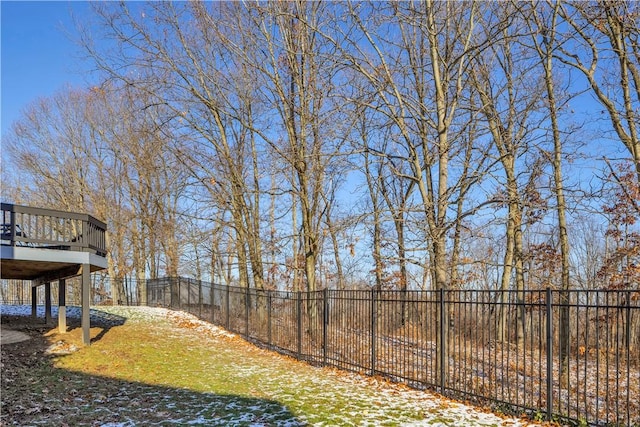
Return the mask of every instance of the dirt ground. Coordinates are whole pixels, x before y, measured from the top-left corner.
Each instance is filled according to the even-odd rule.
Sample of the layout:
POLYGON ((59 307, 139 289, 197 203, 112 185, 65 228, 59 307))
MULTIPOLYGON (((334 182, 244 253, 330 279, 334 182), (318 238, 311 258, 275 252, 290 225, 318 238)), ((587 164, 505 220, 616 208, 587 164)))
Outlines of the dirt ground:
MULTIPOLYGON (((50 372, 54 369, 52 358, 60 354, 54 338, 58 326, 53 324, 46 325, 42 319, 33 320, 29 317, 20 316, 2 315, 0 319, 0 328, 5 331, 3 341, 0 346, 1 393, 0 400, 0 427, 15 425, 25 425, 35 413, 50 411, 53 419, 64 413, 64 401, 55 403, 50 385, 44 382, 41 374, 43 370, 50 372), (27 335, 28 339, 20 340, 14 339, 21 334, 27 335), (52 396, 51 402, 47 403, 46 395, 52 396)), ((80 324, 78 320, 68 319, 68 328, 79 332, 80 324)))

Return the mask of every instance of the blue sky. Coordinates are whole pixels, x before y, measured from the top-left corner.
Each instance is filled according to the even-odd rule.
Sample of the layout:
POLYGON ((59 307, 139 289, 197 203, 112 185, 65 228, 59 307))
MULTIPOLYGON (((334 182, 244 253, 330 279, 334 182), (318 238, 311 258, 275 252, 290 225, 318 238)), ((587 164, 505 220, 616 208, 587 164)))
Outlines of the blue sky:
MULTIPOLYGON (((91 85, 90 63, 82 60, 82 50, 75 41, 74 17, 85 23, 91 14, 89 2, 80 1, 12 1, 0 0, 1 32, 1 92, 0 122, 2 136, 27 106, 39 98, 51 96, 68 85, 79 87, 86 87, 91 85)), ((594 112, 603 109, 594 103, 592 94, 582 96, 571 103, 572 107, 589 122, 594 119, 594 112)), ((616 151, 615 157, 623 157, 627 154, 619 141, 605 144, 606 151, 616 151)), ((600 152, 604 146, 598 143, 594 148, 600 152)), ((603 119, 602 115, 597 114, 597 120, 603 119)))
POLYGON ((69 34, 74 33, 73 16, 86 16, 90 6, 85 2, 57 1, 2 1, 0 2, 1 14, 1 127, 3 135, 29 104, 41 97, 50 96, 67 85, 83 86, 87 84, 89 65, 80 59, 82 51, 69 34))

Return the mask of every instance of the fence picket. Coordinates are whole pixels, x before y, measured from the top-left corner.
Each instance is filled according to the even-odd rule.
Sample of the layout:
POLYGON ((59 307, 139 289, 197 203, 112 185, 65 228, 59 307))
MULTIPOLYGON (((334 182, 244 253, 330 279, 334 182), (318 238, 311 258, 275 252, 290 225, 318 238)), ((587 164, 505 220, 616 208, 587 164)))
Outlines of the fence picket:
POLYGON ((551 321, 553 314, 553 295, 551 289, 547 287, 546 292, 546 359, 547 363, 546 382, 547 395, 546 402, 546 417, 548 421, 552 421, 553 411, 553 322, 551 321))

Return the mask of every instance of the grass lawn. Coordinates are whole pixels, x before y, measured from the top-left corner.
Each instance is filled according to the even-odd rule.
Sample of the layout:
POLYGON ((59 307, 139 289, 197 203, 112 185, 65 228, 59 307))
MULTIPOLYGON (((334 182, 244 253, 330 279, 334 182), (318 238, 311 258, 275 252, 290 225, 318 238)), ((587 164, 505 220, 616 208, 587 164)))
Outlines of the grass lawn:
POLYGON ((180 425, 231 426, 296 426, 300 425, 337 426, 385 425, 496 426, 532 425, 522 420, 501 417, 420 391, 332 369, 313 367, 284 356, 255 347, 235 336, 186 314, 155 308, 101 307, 95 310, 91 334, 94 341, 90 347, 81 347, 81 331, 76 321, 70 321, 71 331, 65 335, 43 325, 30 323, 26 317, 3 315, 3 326, 23 331, 32 336, 31 340, 2 346, 2 377, 0 425, 96 426, 180 425))

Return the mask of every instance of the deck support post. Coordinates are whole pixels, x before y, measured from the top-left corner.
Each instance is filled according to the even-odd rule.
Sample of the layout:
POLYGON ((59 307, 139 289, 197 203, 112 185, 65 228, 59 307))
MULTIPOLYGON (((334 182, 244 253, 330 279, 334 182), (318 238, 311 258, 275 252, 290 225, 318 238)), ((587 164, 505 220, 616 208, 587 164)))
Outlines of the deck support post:
POLYGON ((37 318, 37 287, 32 285, 31 290, 31 314, 32 320, 36 320, 37 318))
POLYGON ((44 286, 45 286, 45 324, 49 325, 52 321, 51 295, 51 284, 50 282, 46 282, 44 286))
POLYGON ((84 345, 90 345, 90 289, 91 285, 90 280, 90 264, 82 264, 82 282, 81 286, 82 290, 82 312, 81 316, 82 332, 82 341, 84 345))
POLYGON ((66 279, 59 279, 58 286, 58 327, 59 333, 67 333, 66 316, 66 279))

